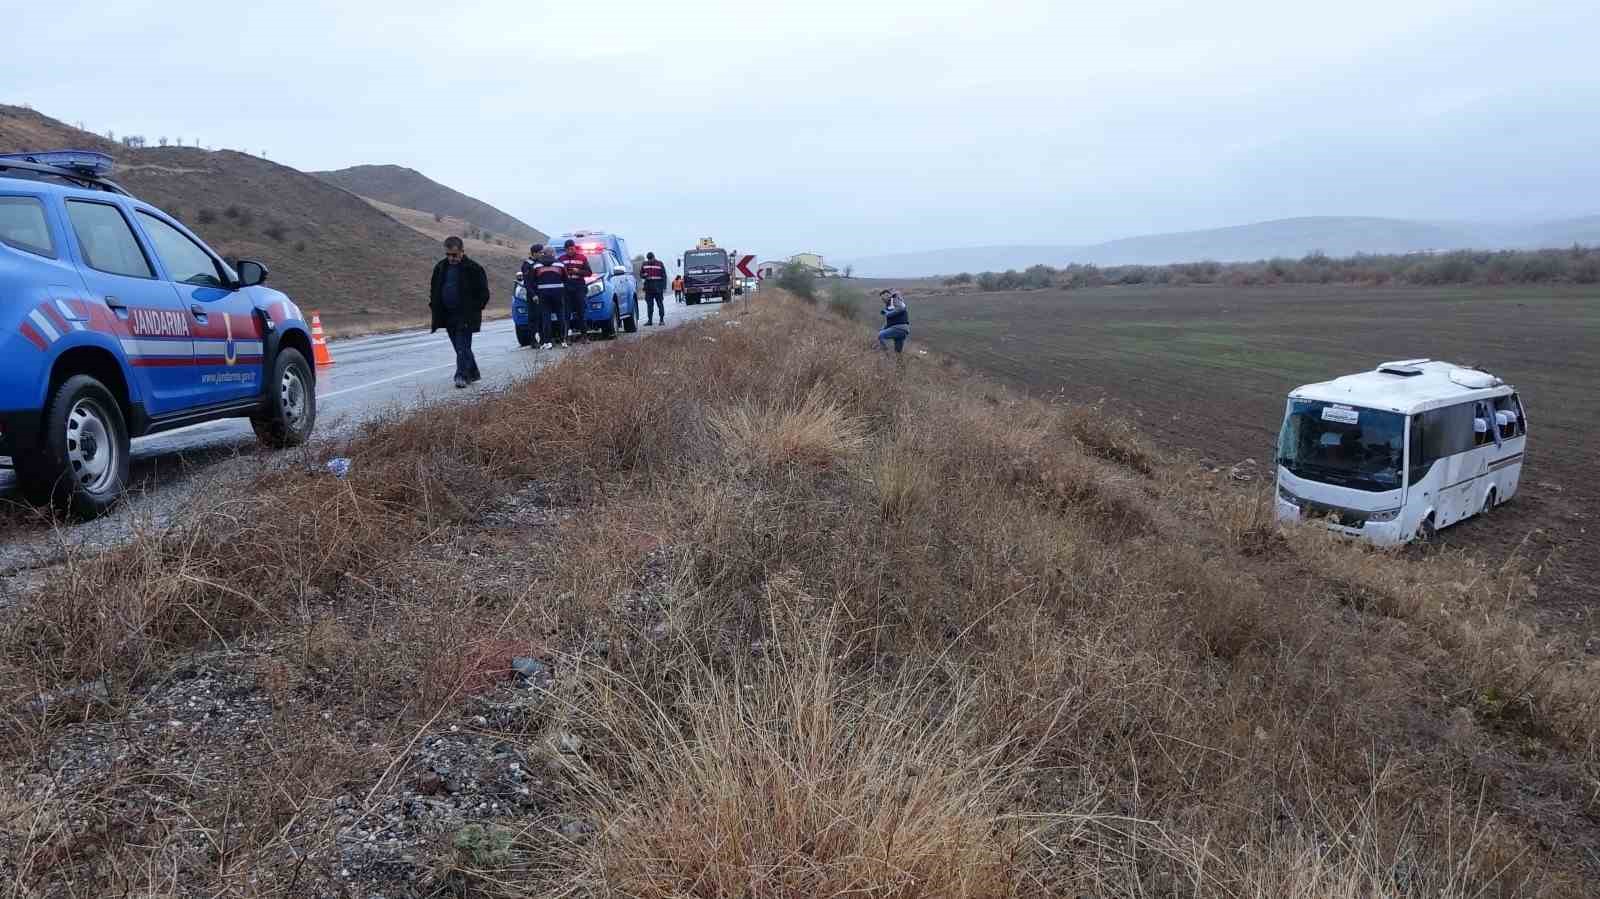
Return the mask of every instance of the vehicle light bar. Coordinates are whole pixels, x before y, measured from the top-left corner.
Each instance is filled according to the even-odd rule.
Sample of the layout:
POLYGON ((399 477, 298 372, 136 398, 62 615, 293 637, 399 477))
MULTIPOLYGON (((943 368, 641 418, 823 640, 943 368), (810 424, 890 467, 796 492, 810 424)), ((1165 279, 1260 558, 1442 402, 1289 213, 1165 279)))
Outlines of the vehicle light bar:
POLYGON ((107 154, 94 151, 70 149, 29 153, 0 154, 0 160, 9 160, 50 166, 94 177, 108 177, 114 169, 114 159, 107 154))

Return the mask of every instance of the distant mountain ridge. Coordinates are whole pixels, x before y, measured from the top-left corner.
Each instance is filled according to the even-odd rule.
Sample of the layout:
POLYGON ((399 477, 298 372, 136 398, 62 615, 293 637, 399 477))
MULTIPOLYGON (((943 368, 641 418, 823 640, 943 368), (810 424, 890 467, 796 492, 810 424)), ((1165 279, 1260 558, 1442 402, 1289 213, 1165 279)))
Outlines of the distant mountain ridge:
POLYGON ((412 169, 396 165, 360 165, 339 170, 311 172, 317 177, 358 195, 393 205, 464 220, 496 235, 513 238, 528 243, 547 240, 548 235, 496 207, 443 185, 412 169))
POLYGON ((1436 250, 1556 247, 1600 244, 1600 215, 1520 226, 1437 223, 1376 217, 1298 217, 1220 228, 1129 237, 1088 245, 985 246, 875 256, 846 260, 861 277, 926 277, 968 272, 1020 270, 1039 263, 1059 267, 1072 263, 1104 265, 1152 265, 1199 261, 1237 262, 1279 257, 1298 258, 1317 250, 1334 257, 1361 254, 1401 254, 1436 250))

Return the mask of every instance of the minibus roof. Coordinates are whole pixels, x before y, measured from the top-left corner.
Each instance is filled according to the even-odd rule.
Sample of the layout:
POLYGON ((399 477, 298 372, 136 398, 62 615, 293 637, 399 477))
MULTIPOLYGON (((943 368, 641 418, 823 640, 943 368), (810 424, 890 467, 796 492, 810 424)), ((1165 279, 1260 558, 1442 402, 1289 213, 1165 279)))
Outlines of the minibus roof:
POLYGON ((1410 414, 1474 399, 1490 398, 1512 394, 1515 390, 1493 374, 1443 361, 1416 359, 1385 363, 1372 370, 1299 387, 1290 393, 1290 398, 1323 401, 1410 414))

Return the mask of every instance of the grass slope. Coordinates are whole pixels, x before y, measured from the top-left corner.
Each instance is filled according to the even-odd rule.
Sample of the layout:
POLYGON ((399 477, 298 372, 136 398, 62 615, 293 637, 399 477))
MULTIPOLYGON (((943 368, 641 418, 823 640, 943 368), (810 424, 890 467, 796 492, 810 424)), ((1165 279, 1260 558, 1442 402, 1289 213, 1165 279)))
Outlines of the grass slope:
POLYGON ((1516 565, 1490 569, 1455 553, 1396 556, 1269 524, 1265 492, 1164 459, 1134 428, 1089 407, 1025 399, 934 356, 891 361, 869 350, 857 326, 770 290, 753 310, 574 357, 503 394, 382 423, 335 452, 355 459, 349 477, 332 479, 314 455, 111 553, 71 558, 5 619, 0 635, 0 720, 0 870, 19 895, 44 895, 63 882, 89 894, 745 897, 1322 896, 1580 897, 1597 881, 1600 669, 1581 649, 1526 622, 1529 581, 1516 565))

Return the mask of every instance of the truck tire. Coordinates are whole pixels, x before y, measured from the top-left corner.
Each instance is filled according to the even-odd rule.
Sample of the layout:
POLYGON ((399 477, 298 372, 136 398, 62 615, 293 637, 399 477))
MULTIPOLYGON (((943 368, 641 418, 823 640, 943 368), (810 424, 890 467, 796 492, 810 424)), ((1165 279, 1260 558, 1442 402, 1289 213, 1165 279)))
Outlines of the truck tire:
POLYGON ((602 323, 601 328, 601 335, 603 339, 614 339, 618 329, 618 309, 617 304, 613 302, 612 314, 609 320, 602 323))
POLYGON ((622 321, 623 328, 624 332, 629 334, 636 333, 638 329, 637 314, 637 304, 638 300, 636 296, 633 314, 626 316, 622 321))
POLYGON ((316 413, 315 380, 310 367, 299 351, 292 348, 282 348, 273 360, 262 414, 250 419, 259 442, 271 448, 282 449, 304 444, 314 429, 316 413))
POLYGON ((88 375, 74 375, 59 385, 46 407, 41 444, 33 454, 15 459, 24 497, 39 505, 47 504, 76 518, 87 519, 97 518, 111 509, 126 489, 129 477, 130 438, 123 412, 115 397, 100 381, 88 375))

